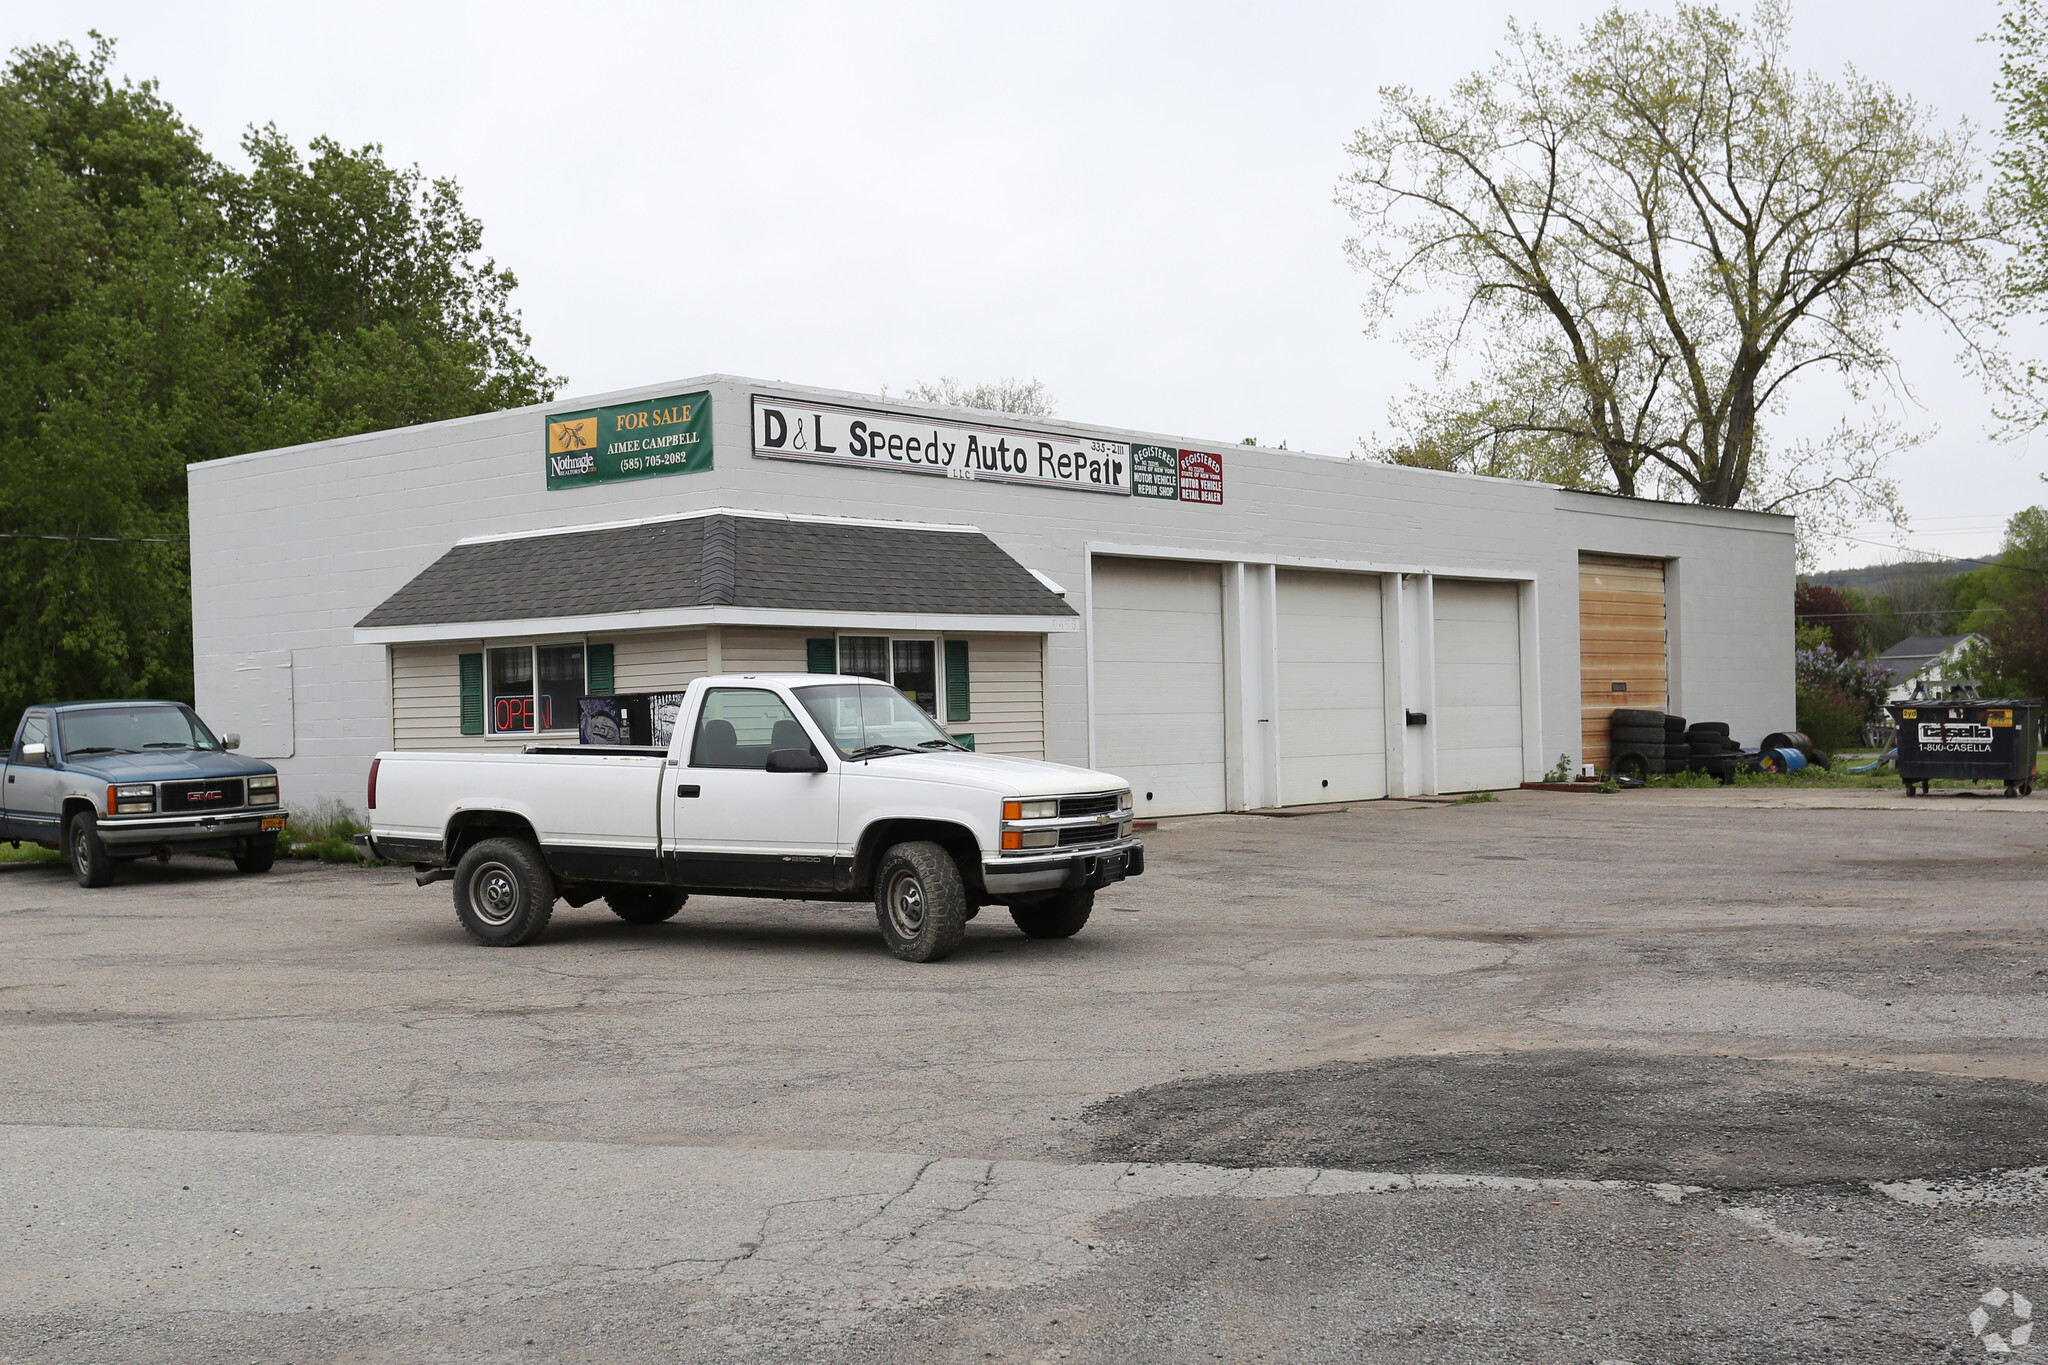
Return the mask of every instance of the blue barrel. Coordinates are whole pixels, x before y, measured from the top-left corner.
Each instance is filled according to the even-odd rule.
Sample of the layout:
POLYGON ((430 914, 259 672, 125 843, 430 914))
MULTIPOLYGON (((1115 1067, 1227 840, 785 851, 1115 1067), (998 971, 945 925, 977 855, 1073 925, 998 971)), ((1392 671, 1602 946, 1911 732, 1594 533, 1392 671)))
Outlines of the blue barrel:
POLYGON ((1759 755, 1760 766, 1766 771, 1782 773, 1794 772, 1808 765, 1806 757, 1800 750, 1793 748, 1777 748, 1762 750, 1759 755))

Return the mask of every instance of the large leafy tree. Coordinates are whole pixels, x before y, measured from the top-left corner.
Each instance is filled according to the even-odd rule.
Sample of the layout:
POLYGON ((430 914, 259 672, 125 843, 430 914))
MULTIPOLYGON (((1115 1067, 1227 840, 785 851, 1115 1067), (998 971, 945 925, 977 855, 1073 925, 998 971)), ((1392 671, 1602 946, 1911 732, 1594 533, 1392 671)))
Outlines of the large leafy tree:
POLYGON ((253 170, 230 180, 227 215, 247 249, 244 304, 260 346, 266 440, 272 445, 401 426, 540 401, 553 393, 556 380, 530 356, 530 341, 510 300, 517 278, 482 255, 482 225, 464 211, 456 182, 386 165, 377 145, 350 152, 331 139, 315 139, 306 158, 274 126, 252 131, 242 141, 253 170))
POLYGON ((463 212, 455 184, 388 167, 375 147, 351 153, 322 140, 305 160, 272 128, 248 136, 249 172, 221 166, 151 83, 114 79, 112 42, 98 37, 86 54, 64 44, 18 49, 0 76, 0 534, 0 725, 32 701, 98 696, 192 695, 185 464, 293 442, 473 413, 551 397, 556 381, 536 363, 509 299, 515 280, 480 256, 480 226, 463 212))
POLYGON ((1910 100, 1853 73, 1829 83, 1788 66, 1786 10, 1765 0, 1746 24, 1700 4, 1660 14, 1611 9, 1569 43, 1511 24, 1505 54, 1440 97, 1386 87, 1379 120, 1357 133, 1340 199, 1361 226, 1349 249, 1373 285, 1368 314, 1383 317, 1413 290, 1450 300, 1410 337, 1452 379, 1397 406, 1398 438, 1371 450, 1382 458, 1728 506, 1800 507, 1811 514, 1890 504, 1882 463, 1903 433, 1881 418, 1810 441, 1772 440, 1769 427, 1801 374, 1830 372, 1860 398, 1872 383, 1898 379, 1886 336, 1903 313, 1931 312, 1977 346, 1998 228, 1979 198, 1969 137, 1943 128, 1910 100))

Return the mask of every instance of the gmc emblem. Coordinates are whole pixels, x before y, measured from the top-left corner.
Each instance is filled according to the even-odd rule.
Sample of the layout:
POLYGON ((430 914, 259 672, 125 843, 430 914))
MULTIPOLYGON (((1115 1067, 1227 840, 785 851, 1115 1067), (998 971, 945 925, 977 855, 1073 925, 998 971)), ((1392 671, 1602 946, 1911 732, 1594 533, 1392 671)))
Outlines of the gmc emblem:
POLYGON ((188 792, 186 800, 190 803, 209 801, 217 801, 223 799, 223 791, 219 789, 188 792))

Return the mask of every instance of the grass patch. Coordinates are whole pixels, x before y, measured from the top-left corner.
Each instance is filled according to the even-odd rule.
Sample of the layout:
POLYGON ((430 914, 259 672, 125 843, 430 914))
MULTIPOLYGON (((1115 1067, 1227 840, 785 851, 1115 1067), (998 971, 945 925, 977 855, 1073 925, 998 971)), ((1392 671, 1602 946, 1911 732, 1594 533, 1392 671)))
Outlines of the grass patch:
POLYGON ((1461 796, 1454 804, 1460 805, 1485 803, 1494 802, 1498 799, 1492 791, 1478 791, 1461 796))
POLYGON ((0 842, 0 863, 35 862, 64 862, 64 855, 57 850, 47 849, 32 843, 23 843, 16 847, 0 842))
POLYGON ((280 851, 293 859, 312 860, 341 865, 379 865, 365 856, 352 843, 354 834, 367 832, 369 827, 357 815, 354 809, 330 796, 290 815, 288 826, 280 841, 280 851))

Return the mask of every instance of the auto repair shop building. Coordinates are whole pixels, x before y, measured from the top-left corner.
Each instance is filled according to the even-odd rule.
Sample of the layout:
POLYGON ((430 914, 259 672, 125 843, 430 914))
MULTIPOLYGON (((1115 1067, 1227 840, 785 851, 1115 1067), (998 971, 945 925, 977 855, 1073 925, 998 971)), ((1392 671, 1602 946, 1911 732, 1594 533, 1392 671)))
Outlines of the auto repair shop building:
POLYGON ((1100 767, 1133 782, 1140 814, 1193 813, 1507 787, 1539 776, 1562 755, 1604 762, 1606 714, 1619 704, 1729 721, 1739 738, 1793 725, 1792 519, 1609 495, 710 375, 678 383, 206 462, 189 467, 197 700, 201 715, 280 768, 293 803, 330 795, 359 806, 369 759, 380 749, 514 748, 539 738, 574 741, 583 698, 669 692, 708 672, 842 672, 891 680, 980 750, 1100 767))

